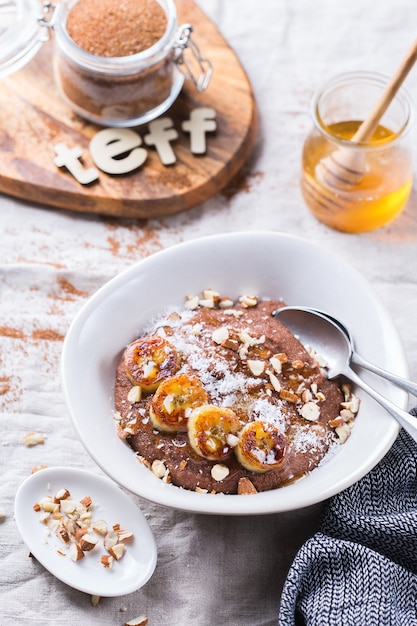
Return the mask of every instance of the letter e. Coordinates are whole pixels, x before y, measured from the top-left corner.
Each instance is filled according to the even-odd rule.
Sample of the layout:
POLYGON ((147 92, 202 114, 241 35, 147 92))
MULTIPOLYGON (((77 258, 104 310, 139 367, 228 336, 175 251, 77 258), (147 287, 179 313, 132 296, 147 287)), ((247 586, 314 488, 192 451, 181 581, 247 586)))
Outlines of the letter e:
POLYGON ((90 143, 90 151, 92 158, 97 166, 103 171, 109 174, 126 174, 138 168, 146 161, 148 154, 146 149, 138 147, 142 144, 142 139, 139 134, 130 129, 124 128, 109 128, 98 132, 92 139, 90 143))

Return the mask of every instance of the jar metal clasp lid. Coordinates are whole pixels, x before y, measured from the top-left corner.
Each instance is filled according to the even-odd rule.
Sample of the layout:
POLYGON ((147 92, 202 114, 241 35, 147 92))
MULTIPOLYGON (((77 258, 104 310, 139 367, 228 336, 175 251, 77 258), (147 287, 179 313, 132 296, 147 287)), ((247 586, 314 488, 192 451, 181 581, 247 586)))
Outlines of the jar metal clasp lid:
POLYGON ((48 41, 49 37, 49 30, 54 28, 58 17, 59 10, 59 6, 56 2, 44 1, 42 5, 42 14, 38 18, 38 22, 42 29, 42 34, 40 38, 41 41, 48 41))
POLYGON ((207 89, 212 73, 212 64, 208 59, 204 58, 198 46, 191 37, 193 29, 190 24, 184 24, 179 28, 174 45, 175 51, 175 62, 180 72, 184 75, 186 79, 191 80, 194 84, 198 92, 202 92, 207 89), (190 51, 191 57, 190 59, 184 54, 186 50, 190 51))

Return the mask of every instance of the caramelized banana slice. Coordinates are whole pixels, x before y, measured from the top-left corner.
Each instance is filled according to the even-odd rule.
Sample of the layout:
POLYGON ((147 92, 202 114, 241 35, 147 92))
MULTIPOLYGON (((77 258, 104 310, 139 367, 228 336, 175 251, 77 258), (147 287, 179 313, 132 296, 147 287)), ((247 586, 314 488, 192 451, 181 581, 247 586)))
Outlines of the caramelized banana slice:
POLYGON ((237 442, 237 435, 241 427, 240 421, 236 414, 229 408, 220 407, 209 404, 206 404, 193 410, 188 419, 188 434, 190 443, 195 452, 206 459, 217 461, 226 458, 230 452, 233 443, 237 442))
POLYGON ((188 417, 192 410, 197 407, 206 403, 208 399, 208 395, 197 378, 184 374, 180 374, 164 381, 160 384, 151 402, 150 413, 151 422, 156 429, 167 432, 183 431, 187 431, 187 425, 188 417))
POLYGON ((162 381, 174 375, 179 368, 180 364, 179 355, 173 346, 167 341, 159 336, 155 335, 139 339, 130 344, 125 351, 124 357, 126 373, 132 384, 140 386, 147 393, 154 392, 162 381))
POLYGON ((239 435, 239 441, 234 450, 237 457, 242 466, 251 471, 260 473, 279 468, 283 463, 286 451, 286 441, 285 437, 278 428, 267 422, 263 421, 256 421, 246 424, 239 435))

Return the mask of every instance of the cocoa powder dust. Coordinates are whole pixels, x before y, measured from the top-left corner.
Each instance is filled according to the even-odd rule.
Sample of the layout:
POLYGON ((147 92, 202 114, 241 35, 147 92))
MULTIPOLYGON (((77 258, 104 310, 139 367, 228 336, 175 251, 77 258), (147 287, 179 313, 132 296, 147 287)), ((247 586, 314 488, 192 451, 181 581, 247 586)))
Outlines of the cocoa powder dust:
POLYGON ((165 32, 167 25, 167 18, 165 12, 156 0, 122 0, 118 2, 111 0, 79 0, 69 13, 66 26, 69 35, 79 47, 94 55, 106 57, 118 57, 129 56, 143 51, 151 47, 161 39, 165 32))

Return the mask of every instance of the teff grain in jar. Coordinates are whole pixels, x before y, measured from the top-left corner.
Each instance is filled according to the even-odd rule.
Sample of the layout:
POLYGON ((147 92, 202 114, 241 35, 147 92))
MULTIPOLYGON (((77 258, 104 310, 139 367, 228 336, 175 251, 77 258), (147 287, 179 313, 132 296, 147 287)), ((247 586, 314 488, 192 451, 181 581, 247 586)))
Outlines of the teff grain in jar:
POLYGON ((57 44, 55 58, 55 75, 63 96, 74 110, 83 117, 97 123, 118 126, 129 126, 146 122, 156 117, 167 109, 179 93, 183 78, 174 74, 173 49, 177 27, 176 11, 173 0, 123 0, 119 3, 112 0, 71 0, 62 7, 63 13, 56 27, 57 44))

